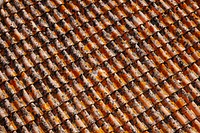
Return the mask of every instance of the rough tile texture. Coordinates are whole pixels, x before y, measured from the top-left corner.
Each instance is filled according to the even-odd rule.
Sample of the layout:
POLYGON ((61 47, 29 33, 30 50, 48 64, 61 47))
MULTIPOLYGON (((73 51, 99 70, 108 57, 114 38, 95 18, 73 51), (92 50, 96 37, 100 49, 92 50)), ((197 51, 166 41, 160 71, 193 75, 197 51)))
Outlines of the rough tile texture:
POLYGON ((200 132, 200 38, 200 9, 197 4, 192 0, 148 0, 6 0, 0 11, 0 133, 10 132, 15 133, 40 133, 47 132, 52 133, 79 132, 88 133, 86 132, 107 133, 112 132, 119 133, 130 132, 159 133, 173 132, 182 133, 196 133, 200 132))

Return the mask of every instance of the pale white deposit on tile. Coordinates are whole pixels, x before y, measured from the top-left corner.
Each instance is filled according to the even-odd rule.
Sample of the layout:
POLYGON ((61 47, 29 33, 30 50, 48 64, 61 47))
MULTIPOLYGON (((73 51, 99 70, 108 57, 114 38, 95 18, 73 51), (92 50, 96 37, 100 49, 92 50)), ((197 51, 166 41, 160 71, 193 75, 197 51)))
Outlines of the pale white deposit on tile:
POLYGON ((4 0, 0 0, 0 6, 2 6, 4 2, 4 0))

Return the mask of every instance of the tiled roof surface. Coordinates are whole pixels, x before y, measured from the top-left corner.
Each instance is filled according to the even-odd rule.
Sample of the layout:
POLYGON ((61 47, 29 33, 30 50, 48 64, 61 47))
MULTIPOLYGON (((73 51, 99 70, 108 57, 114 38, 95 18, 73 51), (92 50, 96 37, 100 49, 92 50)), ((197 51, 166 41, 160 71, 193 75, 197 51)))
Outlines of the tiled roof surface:
POLYGON ((86 133, 90 132, 103 133, 115 132, 116 133, 133 132, 156 133, 175 132, 180 133, 184 132, 191 133, 200 132, 200 13, 200 9, 196 2, 191 0, 81 0, 6 0, 0 10, 0 131, 2 133, 6 132, 21 133, 40 133, 47 132, 51 133, 80 132, 86 133))

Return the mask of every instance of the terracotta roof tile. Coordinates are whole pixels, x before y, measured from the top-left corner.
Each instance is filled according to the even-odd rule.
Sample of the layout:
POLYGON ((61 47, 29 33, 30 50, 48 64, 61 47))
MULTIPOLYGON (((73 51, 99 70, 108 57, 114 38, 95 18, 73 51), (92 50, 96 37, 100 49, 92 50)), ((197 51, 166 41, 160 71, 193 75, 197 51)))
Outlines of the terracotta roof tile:
POLYGON ((0 116, 0 132, 10 132, 14 133, 21 132, 27 133, 48 132, 52 133, 57 132, 61 133, 64 132, 115 132, 119 133, 134 132, 200 132, 200 83, 199 79, 200 73, 200 45, 199 41, 200 35, 199 27, 200 21, 200 14, 199 3, 192 0, 162 0, 158 1, 154 0, 77 0, 72 1, 54 0, 40 1, 42 0, 28 0, 24 1, 14 0, 0 1, 0 116))

